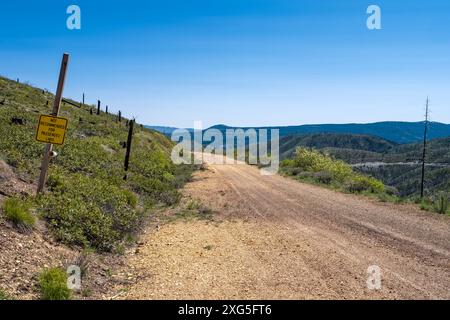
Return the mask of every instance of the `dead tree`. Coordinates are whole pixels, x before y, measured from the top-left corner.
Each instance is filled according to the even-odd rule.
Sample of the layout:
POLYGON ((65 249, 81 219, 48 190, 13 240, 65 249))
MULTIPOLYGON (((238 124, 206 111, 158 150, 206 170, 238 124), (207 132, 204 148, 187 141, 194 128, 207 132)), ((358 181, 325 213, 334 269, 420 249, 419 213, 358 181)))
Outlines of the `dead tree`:
POLYGON ((426 153, 427 141, 428 125, 429 119, 429 99, 427 96, 426 105, 425 115, 424 128, 423 151, 422 154, 422 162, 421 183, 421 198, 425 197, 424 196, 424 190, 425 170, 426 153))

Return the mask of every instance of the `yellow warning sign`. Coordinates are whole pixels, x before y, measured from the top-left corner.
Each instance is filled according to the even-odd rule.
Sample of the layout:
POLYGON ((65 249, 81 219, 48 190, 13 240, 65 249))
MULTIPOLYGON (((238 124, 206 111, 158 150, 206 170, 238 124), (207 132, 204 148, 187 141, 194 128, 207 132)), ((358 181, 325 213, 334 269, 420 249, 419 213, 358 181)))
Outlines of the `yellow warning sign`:
POLYGON ((39 122, 36 135, 36 140, 40 142, 50 143, 60 145, 64 144, 64 143, 68 122, 66 118, 57 117, 49 115, 40 115, 39 122))

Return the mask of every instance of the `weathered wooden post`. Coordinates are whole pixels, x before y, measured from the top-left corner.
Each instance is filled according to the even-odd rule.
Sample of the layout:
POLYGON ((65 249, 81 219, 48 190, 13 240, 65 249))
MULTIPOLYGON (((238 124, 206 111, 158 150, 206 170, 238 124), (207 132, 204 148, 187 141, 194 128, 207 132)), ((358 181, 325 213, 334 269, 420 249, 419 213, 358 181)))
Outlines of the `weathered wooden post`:
POLYGON ((131 149, 132 139, 133 132, 134 120, 130 120, 129 123, 129 129, 127 141, 127 147, 124 165, 125 175, 123 179, 126 180, 127 180, 127 173, 129 166, 129 162, 131 149))
MULTIPOLYGON (((69 59, 69 55, 65 52, 62 59, 59 77, 57 89, 54 102, 52 115, 58 117, 59 113, 64 86, 67 68, 69 59)), ((37 194, 41 194, 44 189, 46 183, 47 175, 48 168, 50 160, 50 156, 52 152, 53 146, 51 143, 48 143, 45 148, 44 155, 41 166, 41 170, 38 185, 37 194)))
POLYGON ((102 101, 98 100, 97 107, 97 115, 100 115, 100 110, 101 102, 102 101))
POLYGON ((106 105, 106 114, 108 114, 108 105, 106 105))
POLYGON ((118 120, 120 124, 121 122, 121 112, 119 109, 118 116, 118 120))

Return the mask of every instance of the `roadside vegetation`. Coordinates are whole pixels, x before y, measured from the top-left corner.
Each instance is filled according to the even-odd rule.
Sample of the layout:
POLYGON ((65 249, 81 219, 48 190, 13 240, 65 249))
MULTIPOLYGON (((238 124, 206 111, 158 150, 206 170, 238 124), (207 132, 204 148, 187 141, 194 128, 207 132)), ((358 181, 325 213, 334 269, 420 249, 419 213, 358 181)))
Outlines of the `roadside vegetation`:
POLYGON ((294 157, 291 159, 282 160, 280 168, 280 173, 302 181, 326 186, 340 191, 370 195, 374 195, 385 201, 390 200, 397 200, 395 188, 387 187, 380 181, 372 177, 361 174, 354 171, 351 166, 340 160, 334 159, 328 155, 316 150, 299 147, 296 151, 294 157))
POLYGON ((435 212, 439 214, 446 214, 450 215, 450 193, 442 192, 430 197, 426 197, 423 199, 417 198, 415 202, 420 205, 420 209, 427 211, 435 212))
POLYGON ((430 211, 442 214, 450 214, 450 193, 446 192, 440 192, 422 199, 419 197, 406 198, 400 196, 398 190, 394 187, 384 185, 383 182, 375 178, 356 171, 347 163, 319 150, 298 147, 295 152, 294 156, 281 162, 280 169, 280 174, 308 183, 316 184, 337 190, 350 193, 361 194, 374 197, 383 202, 394 202, 396 203, 409 201, 419 204, 422 210, 430 211))
MULTIPOLYGON (((187 165, 179 166, 174 165, 170 158, 172 142, 163 135, 135 124, 128 178, 124 180, 125 173, 123 167, 128 130, 127 119, 122 118, 120 123, 116 114, 107 114, 103 112, 96 116, 96 106, 85 105, 77 107, 67 104, 62 104, 60 116, 70 119, 65 144, 54 148, 58 155, 51 161, 46 194, 36 197, 31 194, 21 194, 6 201, 3 206, 3 216, 15 224, 32 228, 35 219, 31 212, 48 222, 48 226, 56 238, 66 244, 96 249, 100 251, 115 251, 123 246, 124 241, 132 235, 142 220, 160 206, 169 206, 178 202, 180 198, 178 190, 190 177, 193 168, 187 165), (94 110, 92 115, 90 109, 94 110)), ((32 183, 37 182, 44 144, 36 142, 34 138, 39 114, 50 114, 54 96, 46 91, 0 77, 0 159, 6 162, 13 170, 20 180, 32 183)))
POLYGON ((204 205, 200 201, 193 199, 189 199, 186 203, 182 203, 179 207, 177 211, 174 216, 168 219, 172 221, 180 219, 181 220, 197 220, 195 219, 204 220, 208 220, 212 219, 213 214, 212 210, 204 205))
POLYGON ((31 214, 29 209, 29 205, 17 198, 10 198, 3 202, 2 209, 6 219, 10 221, 18 228, 24 231, 29 230, 33 228, 35 224, 35 217, 31 214))
POLYGON ((42 300, 69 300, 71 297, 71 291, 67 285, 67 276, 65 271, 59 268, 52 268, 43 271, 39 277, 39 288, 42 300))
MULTIPOLYGON (((423 143, 398 144, 379 137, 366 135, 335 133, 318 133, 314 134, 293 135, 282 138, 280 142, 280 159, 292 159, 297 147, 313 148, 352 165, 354 170, 365 175, 371 176, 381 181, 386 185, 393 186, 397 189, 400 196, 406 198, 415 198, 421 193, 417 183, 421 178, 421 164, 423 143)), ((425 188, 425 194, 430 196, 450 191, 450 137, 430 140, 427 145, 425 188)), ((431 126, 430 131, 435 127, 431 126)))
POLYGON ((3 300, 13 300, 13 298, 2 289, 0 287, 0 301, 3 300))

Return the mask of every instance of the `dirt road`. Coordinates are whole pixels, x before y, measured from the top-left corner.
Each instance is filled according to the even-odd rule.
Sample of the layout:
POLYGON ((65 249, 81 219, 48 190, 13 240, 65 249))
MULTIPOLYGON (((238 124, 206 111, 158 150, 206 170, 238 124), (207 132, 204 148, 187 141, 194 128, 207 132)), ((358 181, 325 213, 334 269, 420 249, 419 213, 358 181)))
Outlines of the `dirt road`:
POLYGON ((146 278, 127 288, 123 298, 142 299, 252 299, 429 299, 450 298, 450 218, 421 211, 412 206, 383 203, 358 196, 344 194, 294 181, 280 176, 262 176, 257 168, 245 165, 210 165, 207 170, 196 173, 193 182, 187 185, 184 191, 186 197, 199 200, 215 212, 213 221, 191 220, 164 224, 160 230, 146 234, 141 250, 130 260, 130 266, 135 272, 148 274, 146 278), (378 266, 381 271, 381 289, 373 290, 367 288, 368 266, 378 266))

